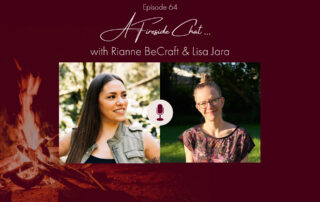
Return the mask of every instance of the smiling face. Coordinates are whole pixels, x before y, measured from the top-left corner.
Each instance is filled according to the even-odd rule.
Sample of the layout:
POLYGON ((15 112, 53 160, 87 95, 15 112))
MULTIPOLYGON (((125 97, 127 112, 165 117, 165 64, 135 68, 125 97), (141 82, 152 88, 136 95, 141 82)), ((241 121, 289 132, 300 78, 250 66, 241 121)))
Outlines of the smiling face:
POLYGON ((213 121, 218 118, 222 118, 222 109, 224 105, 224 99, 218 92, 215 88, 209 86, 205 86, 205 87, 197 89, 194 94, 196 105, 196 107, 203 116, 204 117, 206 121, 213 121), (198 104, 200 103, 209 102, 207 101, 213 100, 220 97, 222 98, 216 100, 215 105, 208 103, 202 107, 198 104))
POLYGON ((127 94, 126 90, 122 82, 118 80, 114 80, 110 81, 104 85, 99 95, 99 108, 102 122, 103 121, 113 121, 118 122, 125 121, 126 119, 126 111, 128 103, 127 98, 126 99, 127 94))

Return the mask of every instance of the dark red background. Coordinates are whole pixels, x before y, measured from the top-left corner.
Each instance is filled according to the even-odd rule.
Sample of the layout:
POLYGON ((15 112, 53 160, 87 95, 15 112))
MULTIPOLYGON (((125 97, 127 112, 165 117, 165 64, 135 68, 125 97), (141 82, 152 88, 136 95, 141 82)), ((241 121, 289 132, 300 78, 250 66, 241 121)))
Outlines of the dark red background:
MULTIPOLYGON (((319 18, 315 10, 316 6, 306 2, 298 3, 248 1, 221 1, 217 3, 210 1, 175 1, 178 5, 178 11, 151 11, 147 13, 142 10, 142 5, 153 1, 91 1, 85 4, 80 2, 53 4, 45 2, 38 2, 32 5, 28 2, 13 3, 2 8, 0 14, 1 24, 0 47, 0 66, 1 70, 0 89, 2 95, 0 101, 1 109, 6 108, 8 112, 17 113, 19 105, 17 81, 19 76, 12 58, 17 59, 25 72, 32 72, 41 76, 43 80, 36 99, 37 109, 47 115, 42 118, 58 128, 58 63, 65 61, 75 62, 90 61, 119 61, 192 62, 204 61, 217 62, 261 62, 261 164, 162 164, 152 169, 164 170, 170 168, 171 172, 184 175, 177 179, 181 185, 187 183, 190 190, 186 190, 210 200, 219 201, 255 201, 290 200, 294 199, 308 201, 314 196, 315 186, 310 186, 314 180, 319 179, 319 174, 314 174, 319 168, 313 155, 318 154, 317 145, 319 141, 318 123, 319 99, 315 96, 318 91, 318 62, 313 62, 319 52, 315 45, 320 41, 315 38, 317 34, 315 27, 319 18), (207 32, 213 33, 211 37, 196 37, 176 38, 161 36, 155 38, 142 36, 136 44, 130 39, 120 39, 107 45, 98 38, 101 31, 126 25, 134 12, 137 12, 136 20, 157 16, 163 16, 169 25, 176 25, 190 18, 197 18, 207 32), (89 50, 98 48, 104 45, 125 48, 136 48, 164 46, 170 48, 174 46, 194 46, 207 48, 213 46, 223 49, 230 49, 231 55, 227 57, 122 57, 107 56, 91 57, 89 50)), ((161 1, 165 4, 172 1, 161 1)))

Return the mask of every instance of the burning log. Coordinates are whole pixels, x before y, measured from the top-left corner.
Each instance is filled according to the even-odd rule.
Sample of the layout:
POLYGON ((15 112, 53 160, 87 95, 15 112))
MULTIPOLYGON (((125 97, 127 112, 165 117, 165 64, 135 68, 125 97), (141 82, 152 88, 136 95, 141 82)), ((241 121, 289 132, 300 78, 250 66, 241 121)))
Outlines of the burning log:
POLYGON ((40 161, 39 163, 40 167, 36 168, 38 173, 31 178, 27 179, 24 179, 18 176, 19 172, 23 172, 34 167, 34 164, 31 162, 26 162, 22 165, 4 174, 2 177, 9 178, 16 184, 27 189, 32 187, 40 183, 45 175, 50 177, 54 179, 67 187, 71 189, 81 189, 81 187, 77 185, 79 182, 83 183, 100 188, 102 191, 111 190, 106 188, 90 173, 91 172, 79 170, 67 165, 61 165, 58 163, 46 163, 40 161), (76 182, 70 182, 74 180, 76 182))
POLYGON ((46 175, 47 175, 70 187, 70 183, 65 184, 65 178, 69 178, 76 181, 85 183, 91 185, 96 186, 105 191, 107 190, 103 185, 88 172, 79 170, 67 165, 61 166, 63 165, 58 164, 48 165, 50 164, 43 163, 47 170, 46 175))
POLYGON ((28 179, 24 179, 18 176, 18 172, 22 172, 33 167, 33 164, 30 162, 25 162, 23 165, 15 169, 4 174, 3 177, 12 179, 11 180, 11 181, 18 185, 26 188, 30 188, 40 183, 42 180, 44 176, 43 174, 39 173, 35 175, 28 179))
POLYGON ((106 191, 106 189, 99 183, 100 182, 96 180, 92 175, 92 174, 87 171, 83 171, 87 173, 87 174, 90 178, 91 179, 104 191, 106 191))

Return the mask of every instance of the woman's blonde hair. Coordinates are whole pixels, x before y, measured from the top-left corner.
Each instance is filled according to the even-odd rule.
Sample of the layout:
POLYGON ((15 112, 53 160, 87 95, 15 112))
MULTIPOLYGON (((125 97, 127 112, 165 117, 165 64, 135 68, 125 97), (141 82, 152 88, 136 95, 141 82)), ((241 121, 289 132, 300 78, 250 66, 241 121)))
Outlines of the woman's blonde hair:
POLYGON ((194 89, 194 96, 197 89, 199 89, 203 88, 207 86, 207 87, 211 87, 215 89, 216 89, 220 96, 222 96, 222 92, 220 87, 211 79, 210 75, 206 73, 207 74, 203 74, 200 80, 200 81, 194 89))

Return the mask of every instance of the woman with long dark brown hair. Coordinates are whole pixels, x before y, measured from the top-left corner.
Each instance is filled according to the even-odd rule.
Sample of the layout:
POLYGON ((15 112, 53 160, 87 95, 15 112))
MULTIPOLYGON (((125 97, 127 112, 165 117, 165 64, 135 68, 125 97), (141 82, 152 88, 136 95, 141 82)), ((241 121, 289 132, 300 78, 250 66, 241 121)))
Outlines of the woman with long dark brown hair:
POLYGON ((208 74, 203 75, 199 84, 194 88, 194 96, 196 104, 196 107, 203 117, 205 121, 204 123, 193 127, 185 131, 182 136, 186 158, 186 162, 211 162, 216 163, 223 162, 227 163, 236 162, 248 162, 248 155, 254 146, 254 144, 249 134, 245 129, 231 123, 224 121, 222 117, 222 110, 224 105, 225 99, 222 95, 220 87, 212 80, 208 74))
POLYGON ((126 124, 126 113, 128 102, 126 89, 122 80, 118 76, 111 74, 100 74, 91 82, 83 106, 77 128, 70 134, 65 136, 59 143, 59 157, 68 154, 66 163, 144 163, 146 159, 156 163, 160 161, 160 149, 159 145, 149 133, 144 132, 140 129, 134 128, 126 124))

